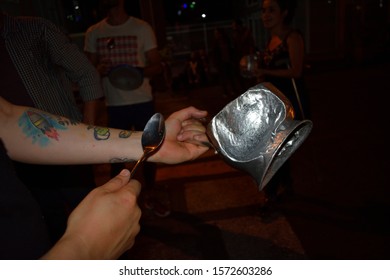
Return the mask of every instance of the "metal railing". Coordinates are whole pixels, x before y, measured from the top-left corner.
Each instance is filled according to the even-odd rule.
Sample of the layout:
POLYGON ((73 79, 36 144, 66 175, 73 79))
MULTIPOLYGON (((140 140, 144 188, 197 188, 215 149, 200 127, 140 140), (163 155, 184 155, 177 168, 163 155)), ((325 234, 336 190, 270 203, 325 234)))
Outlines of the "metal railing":
POLYGON ((212 44, 214 40, 214 30, 217 28, 221 28, 226 29, 228 35, 231 30, 231 21, 217 21, 219 22, 214 22, 199 24, 183 25, 171 26, 166 28, 167 47, 170 48, 173 58, 187 57, 192 51, 203 50, 209 53, 212 44))

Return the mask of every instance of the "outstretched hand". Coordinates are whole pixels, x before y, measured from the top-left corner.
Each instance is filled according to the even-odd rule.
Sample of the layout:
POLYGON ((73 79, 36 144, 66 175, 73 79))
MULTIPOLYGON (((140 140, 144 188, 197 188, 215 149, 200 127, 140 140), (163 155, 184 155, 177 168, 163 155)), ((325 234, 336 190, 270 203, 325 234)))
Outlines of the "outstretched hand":
POLYGON ((209 142, 206 133, 206 128, 201 121, 201 120, 207 116, 207 111, 198 110, 196 107, 188 107, 170 115, 166 120, 165 124, 166 126, 166 134, 164 142, 158 152, 150 158, 151 161, 160 162, 171 164, 178 163, 195 159, 207 151, 208 147, 203 143, 209 142))
POLYGON ((91 191, 70 215, 66 231, 64 235, 57 243, 43 258, 48 259, 116 259, 127 250, 131 248, 140 229, 139 220, 141 216, 141 211, 137 204, 137 198, 140 192, 141 187, 139 182, 135 180, 130 180, 130 172, 125 169, 118 175, 103 185, 91 191))

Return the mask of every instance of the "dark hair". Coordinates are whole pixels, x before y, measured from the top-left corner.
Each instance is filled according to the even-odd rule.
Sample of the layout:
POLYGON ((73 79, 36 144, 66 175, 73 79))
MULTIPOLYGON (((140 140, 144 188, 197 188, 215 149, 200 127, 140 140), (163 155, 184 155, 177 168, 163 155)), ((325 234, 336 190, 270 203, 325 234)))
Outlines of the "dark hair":
POLYGON ((297 1, 295 0, 275 0, 279 6, 282 12, 287 11, 287 14, 285 18, 284 19, 284 24, 288 25, 291 24, 295 15, 295 10, 297 5, 297 1))

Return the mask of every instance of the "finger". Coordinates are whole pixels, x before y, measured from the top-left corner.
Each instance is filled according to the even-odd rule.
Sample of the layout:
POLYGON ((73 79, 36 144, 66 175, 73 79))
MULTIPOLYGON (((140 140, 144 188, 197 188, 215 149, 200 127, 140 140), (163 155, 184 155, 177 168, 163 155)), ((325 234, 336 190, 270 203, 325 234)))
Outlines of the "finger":
POLYGON ((190 119, 185 121, 182 123, 182 128, 180 132, 178 133, 177 138, 178 141, 184 141, 189 137, 191 137, 197 134, 205 134, 207 129, 206 128, 201 122, 194 119, 190 119))
POLYGON ((199 133, 199 131, 193 130, 187 130, 189 131, 184 131, 180 134, 177 136, 177 140, 183 142, 195 141, 202 142, 209 142, 209 140, 206 134, 204 133, 199 133))
POLYGON ((136 195, 136 197, 138 197, 141 191, 141 186, 140 182, 134 179, 132 179, 128 182, 129 183, 125 185, 123 189, 125 191, 130 192, 136 195))
POLYGON ((206 132, 206 128, 204 126, 194 125, 190 125, 182 128, 179 134, 177 135, 178 137, 182 135, 182 134, 189 133, 193 133, 193 135, 200 134, 205 134, 206 132))
POLYGON ((200 119, 196 119, 192 118, 187 120, 186 120, 182 122, 182 126, 183 128, 186 127, 201 127, 205 128, 204 122, 203 119, 205 118, 200 119))
POLYGON ((207 111, 201 110, 198 109, 192 106, 186 108, 176 112, 172 114, 169 118, 175 118, 182 122, 188 119, 195 118, 203 118, 207 116, 207 111))
POLYGON ((120 173, 105 184, 102 187, 107 190, 111 192, 117 191, 128 183, 130 178, 130 171, 126 169, 123 169, 120 173))
POLYGON ((192 112, 191 115, 193 118, 200 119, 205 119, 207 117, 208 113, 207 111, 203 110, 196 109, 196 111, 192 112))

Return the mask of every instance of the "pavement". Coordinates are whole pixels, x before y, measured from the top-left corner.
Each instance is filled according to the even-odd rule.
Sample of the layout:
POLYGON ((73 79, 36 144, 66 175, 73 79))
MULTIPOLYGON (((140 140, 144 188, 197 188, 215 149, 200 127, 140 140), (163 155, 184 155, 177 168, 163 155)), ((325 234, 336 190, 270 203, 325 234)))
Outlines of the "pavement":
MULTIPOLYGON (((314 67, 305 75, 310 96, 311 118, 314 124, 312 133, 291 158, 292 181, 295 193, 279 201, 266 216, 260 208, 264 196, 250 176, 227 165, 219 155, 210 150, 197 160, 177 165, 159 165, 157 173, 156 196, 172 210, 172 214, 164 218, 157 217, 151 210, 144 210, 141 222, 142 229, 133 248, 123 255, 123 259, 167 260, 182 259, 204 260, 215 259, 292 259, 390 259, 390 212, 389 155, 386 135, 388 130, 388 95, 390 91, 390 74, 388 61, 364 65, 344 66, 329 63, 327 67, 314 67)), ((209 111, 210 118, 221 110, 233 97, 224 97, 220 87, 216 84, 197 88, 180 88, 175 90, 155 93, 157 110, 167 116, 172 112, 190 105, 209 111)), ((105 181, 107 174, 107 165, 96 167, 97 180, 105 181)))

